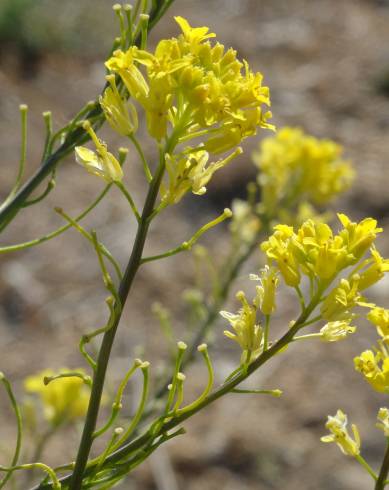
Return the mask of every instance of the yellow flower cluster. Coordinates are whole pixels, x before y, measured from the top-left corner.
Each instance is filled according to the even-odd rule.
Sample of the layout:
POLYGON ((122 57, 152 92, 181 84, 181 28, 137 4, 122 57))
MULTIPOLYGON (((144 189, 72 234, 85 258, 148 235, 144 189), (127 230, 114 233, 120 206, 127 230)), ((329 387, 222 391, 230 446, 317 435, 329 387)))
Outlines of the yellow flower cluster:
MULTIPOLYGON (((357 264, 375 240, 376 235, 383 230, 377 227, 377 221, 371 218, 367 218, 358 223, 351 222, 348 217, 343 214, 337 215, 344 228, 335 236, 330 227, 323 223, 317 223, 312 220, 305 221, 295 234, 293 227, 284 225, 278 225, 274 227, 275 231, 269 239, 261 244, 261 248, 266 254, 270 263, 275 263, 287 285, 294 287, 299 285, 303 274, 316 280, 323 286, 328 284, 346 267, 357 264)), ((329 302, 339 302, 347 306, 352 303, 357 303, 361 299, 358 295, 360 278, 364 277, 362 271, 359 275, 355 274, 348 280, 342 280, 332 297, 322 309, 326 319, 331 320, 335 319, 331 313, 326 313, 330 306, 329 302)), ((381 278, 381 272, 368 281, 372 284, 381 278)), ((370 265, 374 259, 373 257, 364 262, 361 266, 370 265)))
POLYGON ((308 202, 321 205, 327 203, 349 187, 353 179, 354 173, 349 162, 342 159, 342 147, 329 139, 318 139, 304 133, 300 128, 284 127, 278 131, 274 137, 268 137, 261 142, 259 151, 254 154, 253 158, 260 171, 259 182, 262 188, 262 197, 264 209, 277 213, 277 207, 281 204, 287 207, 294 202, 297 196, 301 202, 304 198, 308 202))
POLYGON ((322 442, 329 443, 333 442, 337 443, 344 455, 355 456, 359 455, 361 442, 358 430, 356 425, 352 424, 351 428, 353 433, 354 439, 349 435, 347 427, 347 415, 340 410, 338 410, 335 416, 328 416, 328 420, 325 427, 330 431, 330 435, 323 436, 321 439, 322 442))
POLYGON ((216 36, 206 27, 192 28, 184 18, 175 17, 183 33, 176 38, 161 40, 153 53, 133 46, 126 51, 116 50, 106 64, 107 69, 120 76, 129 93, 145 110, 149 134, 159 141, 167 136, 168 124, 172 125, 178 137, 185 135, 210 134, 204 149, 212 153, 223 152, 235 147, 246 137, 255 134, 258 127, 273 127, 266 122, 271 113, 263 112, 262 105, 270 105, 268 88, 262 85, 262 75, 251 71, 246 62, 239 62, 233 49, 225 50, 223 45, 219 43, 211 44, 209 39, 216 36), (145 67, 145 73, 141 70, 140 66, 145 67))
MULTIPOLYGON (((55 426, 63 422, 71 421, 84 416, 87 410, 89 401, 90 391, 84 380, 80 377, 70 376, 72 377, 60 377, 48 383, 43 381, 68 372, 68 369, 61 369, 57 372, 47 369, 35 375, 25 378, 25 390, 30 393, 35 393, 39 395, 43 405, 45 417, 55 426)), ((79 373, 83 374, 83 370, 78 370, 79 373)))

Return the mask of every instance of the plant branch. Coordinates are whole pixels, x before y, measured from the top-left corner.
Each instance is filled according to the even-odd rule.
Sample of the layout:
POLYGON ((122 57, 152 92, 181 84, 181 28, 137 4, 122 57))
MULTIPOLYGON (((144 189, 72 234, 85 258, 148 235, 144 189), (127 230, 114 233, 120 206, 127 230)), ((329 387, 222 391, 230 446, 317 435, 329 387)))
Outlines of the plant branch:
POLYGON ((388 475, 389 469, 389 439, 388 439, 386 451, 384 457, 378 477, 378 478, 375 485, 375 490, 383 490, 385 487, 387 482, 386 481, 388 475))
MULTIPOLYGON (((217 389, 206 397, 192 409, 170 417, 163 417, 168 418, 167 422, 162 421, 157 435, 154 431, 155 423, 144 433, 132 441, 123 446, 107 457, 105 464, 109 466, 122 460, 127 456, 132 454, 139 449, 146 447, 151 444, 158 434, 163 434, 176 427, 196 413, 225 395, 231 392, 254 372, 280 351, 293 340, 294 335, 298 332, 302 325, 309 317, 317 305, 319 295, 316 295, 312 300, 305 310, 296 321, 296 323, 275 343, 248 366, 246 370, 242 370, 234 377, 223 384, 217 389)), ((31 490, 48 490, 53 487, 49 484, 41 484, 31 490)), ((72 477, 72 474, 64 477, 60 480, 62 484, 67 485, 72 477)), ((85 476, 93 472, 94 464, 86 468, 85 476)))
MULTIPOLYGON (((89 140, 89 136, 82 128, 71 125, 64 142, 60 145, 58 149, 46 157, 42 164, 30 178, 17 191, 0 209, 0 231, 2 231, 16 215, 31 194, 42 182, 47 176, 51 174, 61 160, 74 150, 75 147, 89 140)), ((148 32, 152 29, 170 6, 174 0, 157 1, 151 12, 148 27, 148 32)), ((95 130, 100 128, 104 122, 104 113, 96 97, 93 108, 87 112, 85 118, 93 121, 95 130)), ((139 46, 142 38, 138 35, 133 44, 139 46)), ((106 87, 104 85, 103 93, 106 87)))

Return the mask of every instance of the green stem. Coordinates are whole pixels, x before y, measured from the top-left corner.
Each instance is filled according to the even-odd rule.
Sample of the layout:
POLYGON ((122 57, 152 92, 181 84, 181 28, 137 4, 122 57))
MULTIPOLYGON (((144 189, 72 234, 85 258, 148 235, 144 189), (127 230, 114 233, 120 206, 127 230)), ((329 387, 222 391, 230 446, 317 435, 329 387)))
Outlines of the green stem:
POLYGON ((39 202, 43 200, 55 187, 55 179, 54 177, 55 171, 54 171, 51 178, 50 178, 44 191, 38 196, 30 200, 26 200, 23 205, 22 207, 26 207, 37 204, 39 202))
POLYGON ((18 465, 11 467, 4 467, 0 465, 0 471, 7 472, 12 472, 16 470, 32 470, 36 468, 40 469, 47 473, 53 482, 50 484, 50 488, 57 490, 61 490, 61 485, 55 473, 52 468, 42 463, 36 462, 38 463, 33 463, 18 465))
POLYGON ((293 341, 306 340, 316 338, 321 338, 323 335, 320 333, 310 333, 312 334, 308 334, 300 336, 295 336, 293 340, 293 341))
POLYGON ((268 349, 269 331, 270 319, 270 315, 265 315, 265 325, 264 330, 263 345, 263 349, 264 351, 268 349))
POLYGON ((157 170, 150 185, 139 224, 131 255, 123 278, 120 284, 118 292, 120 303, 122 307, 115 318, 112 326, 104 335, 98 357, 96 369, 94 375, 91 395, 82 436, 70 487, 71 490, 80 490, 93 440, 93 434, 95 430, 107 368, 113 344, 121 316, 122 309, 126 301, 134 279, 140 265, 144 246, 150 223, 150 217, 153 212, 164 170, 164 153, 161 153, 160 162, 157 170))
POLYGON ((124 432, 122 436, 112 445, 112 450, 114 450, 121 446, 130 436, 133 432, 137 426, 142 415, 144 410, 148 394, 149 380, 149 372, 148 368, 149 366, 147 362, 147 366, 141 368, 143 373, 144 378, 142 394, 140 402, 138 408, 130 425, 124 432))
MULTIPOLYGON (((17 424, 17 432, 16 443, 13 457, 11 463, 11 467, 14 467, 17 463, 20 455, 22 440, 22 418, 21 413, 13 392, 11 385, 3 373, 0 373, 0 379, 3 383, 6 391, 10 400, 16 418, 17 424)), ((12 470, 10 470, 0 482, 0 489, 3 488, 12 475, 12 470)))
POLYGON ((130 193, 126 188, 122 182, 115 182, 116 185, 120 190, 123 194, 130 205, 132 211, 138 223, 139 223, 140 219, 140 216, 136 206, 132 197, 130 193))
POLYGON ((135 147, 138 153, 142 163, 144 172, 146 176, 148 182, 150 183, 152 179, 152 175, 141 146, 138 141, 134 134, 130 134, 129 139, 131 140, 135 147))
POLYGON ((225 209, 223 213, 219 217, 203 226, 187 241, 182 243, 181 245, 164 253, 158 255, 146 257, 142 259, 141 263, 143 264, 149 262, 158 260, 170 257, 184 251, 190 250, 203 234, 211 228, 215 227, 226 219, 231 217, 231 212, 229 209, 225 209))
MULTIPOLYGON (((71 223, 69 223, 48 234, 33 240, 19 244, 0 247, 0 254, 9 252, 18 251, 38 245, 44 242, 56 237, 64 232, 73 226, 71 223)), ((78 223, 81 220, 94 209, 103 198, 104 198, 111 186, 109 183, 105 188, 93 202, 79 215, 73 220, 78 223)))
POLYGON ((386 482, 389 470, 389 437, 387 440, 387 446, 382 464, 380 470, 376 483, 375 488, 375 490, 382 490, 386 487, 386 482))

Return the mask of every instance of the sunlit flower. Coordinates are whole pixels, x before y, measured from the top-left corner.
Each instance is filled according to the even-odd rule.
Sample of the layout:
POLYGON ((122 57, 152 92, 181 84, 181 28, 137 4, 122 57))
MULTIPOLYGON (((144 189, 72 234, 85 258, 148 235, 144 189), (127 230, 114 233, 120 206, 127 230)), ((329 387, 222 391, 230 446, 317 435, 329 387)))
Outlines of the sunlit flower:
POLYGON ((328 420, 325 427, 330 431, 331 435, 322 436, 321 441, 327 443, 335 442, 339 447, 343 453, 343 454, 351 456, 359 456, 361 443, 358 428, 353 423, 351 427, 353 433, 354 439, 349 435, 347 427, 347 415, 340 410, 338 410, 336 416, 328 416, 328 420))
POLYGON ((117 159, 107 150, 107 146, 99 139, 98 139, 89 122, 84 122, 84 129, 88 132, 96 147, 96 152, 93 151, 85 147, 79 146, 75 147, 76 160, 81 165, 85 167, 88 172, 99 177, 104 179, 108 183, 121 181, 123 177, 123 171, 117 159))

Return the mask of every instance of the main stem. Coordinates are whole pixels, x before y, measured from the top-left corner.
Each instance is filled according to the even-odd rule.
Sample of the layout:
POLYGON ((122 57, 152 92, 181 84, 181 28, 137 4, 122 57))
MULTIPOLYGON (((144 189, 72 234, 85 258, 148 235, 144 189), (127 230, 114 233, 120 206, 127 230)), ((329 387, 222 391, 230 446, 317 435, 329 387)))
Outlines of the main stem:
POLYGON ((375 490, 383 490, 386 485, 385 481, 386 482, 389 470, 389 439, 388 439, 386 451, 384 457, 380 471, 377 481, 376 480, 375 490))
POLYGON ((155 204, 164 170, 164 157, 162 154, 157 171, 151 182, 142 213, 132 251, 123 279, 120 284, 118 293, 121 307, 113 325, 104 335, 97 360, 97 365, 93 380, 92 390, 84 427, 73 474, 70 486, 70 490, 81 490, 82 482, 93 440, 93 433, 95 430, 107 368, 113 343, 121 317, 121 312, 125 304, 135 276, 140 265, 144 246, 150 222, 150 217, 154 209, 155 204))

